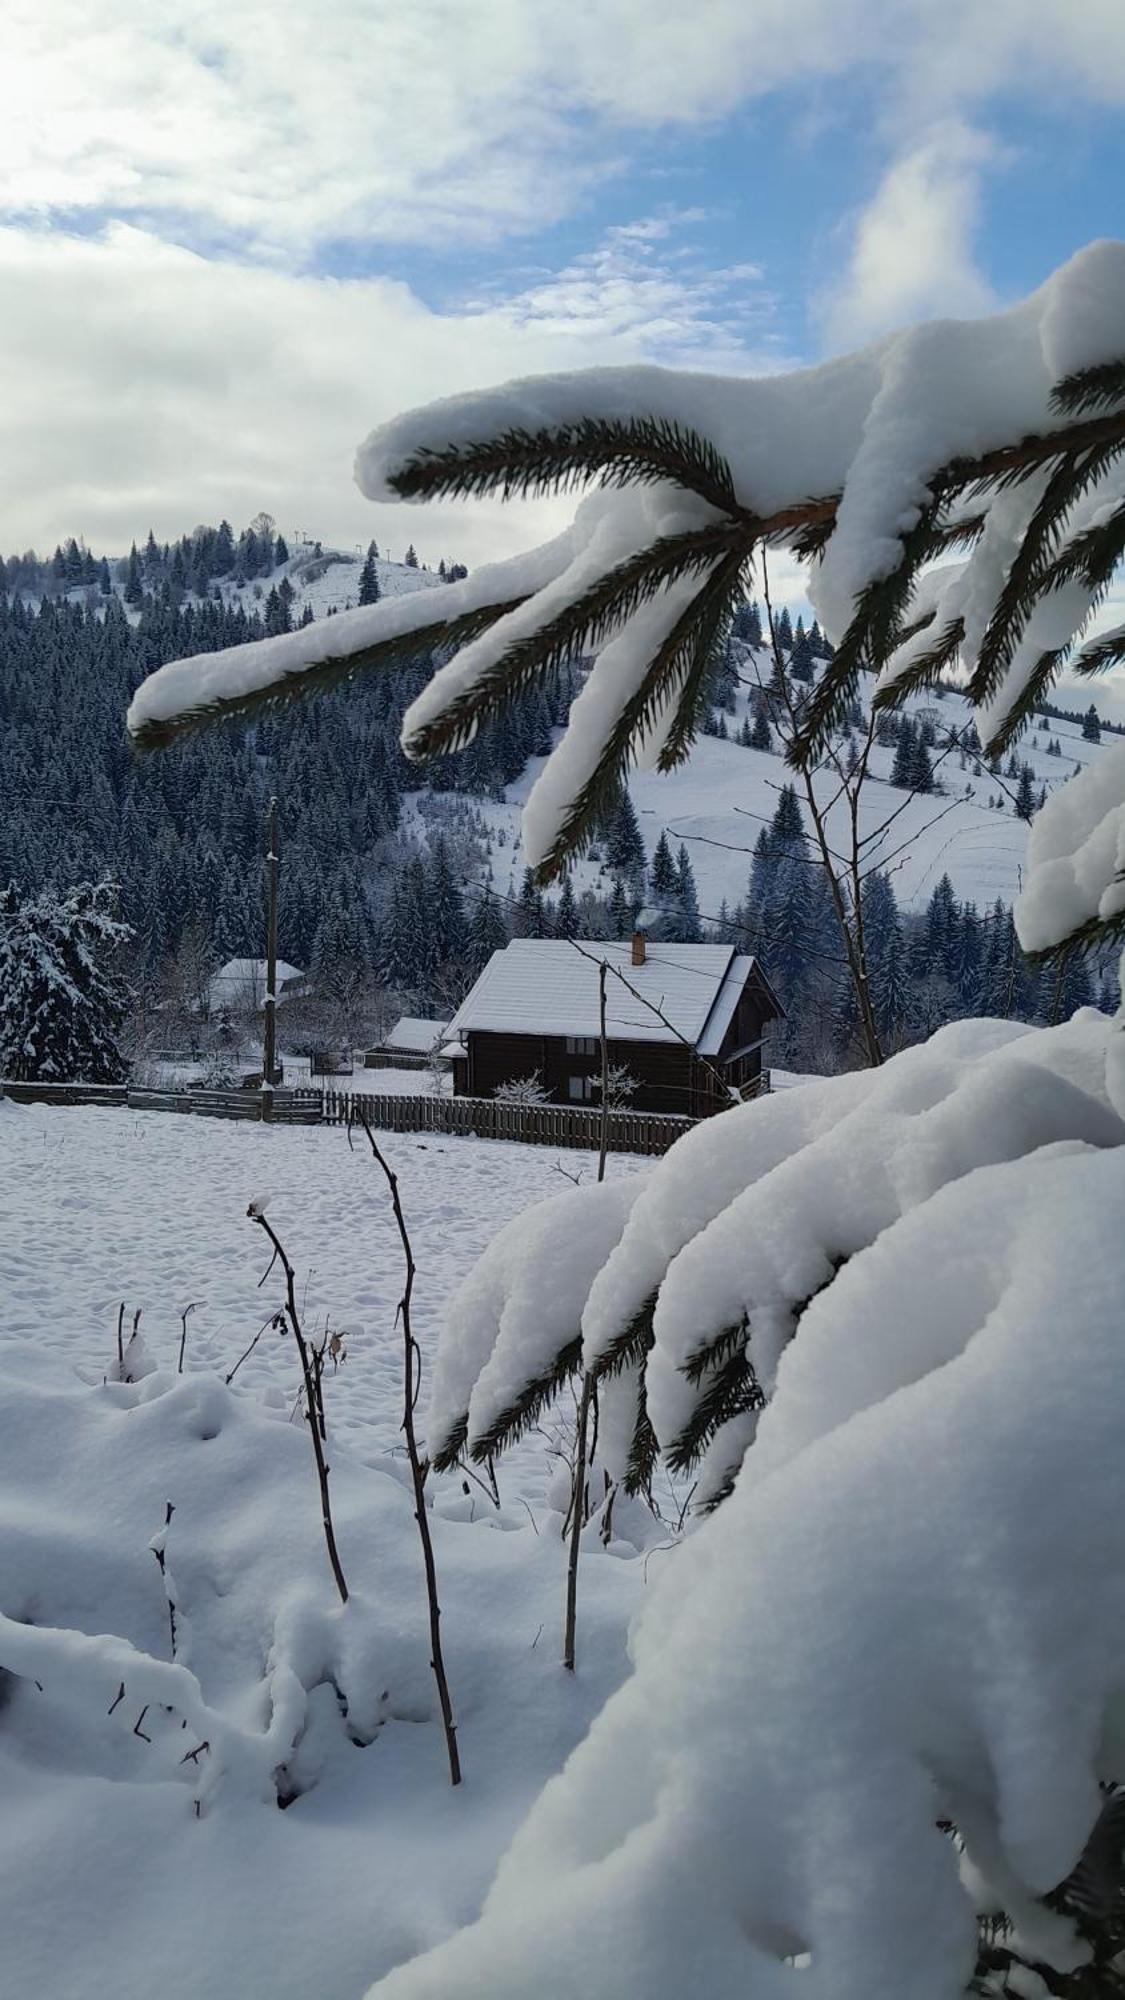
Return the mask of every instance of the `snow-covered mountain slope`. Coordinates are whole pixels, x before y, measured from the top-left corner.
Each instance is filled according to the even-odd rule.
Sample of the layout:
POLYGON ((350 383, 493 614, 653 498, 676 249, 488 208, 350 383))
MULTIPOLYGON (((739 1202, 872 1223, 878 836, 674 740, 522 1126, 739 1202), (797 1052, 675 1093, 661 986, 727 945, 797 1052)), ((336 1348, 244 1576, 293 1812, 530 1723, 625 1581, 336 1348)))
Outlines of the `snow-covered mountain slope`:
MULTIPOLYGON (((895 746, 875 746, 859 813, 864 867, 880 866, 890 872, 901 909, 923 908, 944 872, 949 874, 957 899, 985 908, 998 897, 1010 905, 1020 890, 1028 827, 1014 812, 1015 778, 997 776, 957 749, 941 754, 948 733, 969 731, 973 712, 960 695, 923 693, 909 698, 905 712, 934 721, 938 742, 931 755, 940 792, 912 797, 890 784, 895 746)), ((729 740, 701 735, 686 765, 674 773, 634 772, 629 789, 650 859, 662 831, 689 850, 705 921, 744 899, 754 840, 775 811, 780 787, 792 778, 780 754, 751 750, 734 740, 752 710, 756 683, 768 683, 771 663, 765 651, 742 655, 742 685, 725 720, 729 740)), ((227 602, 261 610, 270 591, 287 578, 293 592, 291 610, 294 624, 308 607, 317 621, 357 604, 364 552, 323 549, 313 542, 295 545, 288 560, 268 577, 216 585, 227 602)), ((517 895, 526 868, 519 815, 545 759, 535 758, 502 800, 472 799, 492 838, 491 879, 500 896, 517 895)), ((1085 740, 1078 722, 1052 717, 1047 728, 1034 727, 1017 747, 1017 758, 1031 767, 1037 797, 1042 786, 1048 793, 1102 754, 1102 744, 1085 740), (1052 738, 1062 754, 1047 754, 1052 738)), ((377 569, 382 596, 393 597, 445 587, 436 571, 380 560, 377 569)), ((574 886, 608 892, 611 884, 597 856, 576 863, 574 886)), ((846 801, 839 800, 829 814, 830 839, 842 853, 850 836, 846 801)), ((817 796, 827 802, 840 790, 836 773, 826 769, 816 779, 817 796)), ((411 828, 425 843, 427 824, 406 802, 411 828)), ((859 699, 866 712, 874 682, 863 675, 859 699)), ((415 806, 426 802, 425 766, 420 767, 415 806)))
MULTIPOLYGON (((314 542, 294 546, 289 558, 269 575, 241 584, 223 581, 220 586, 224 600, 232 604, 241 602, 249 612, 263 603, 271 587, 279 587, 283 578, 287 578, 295 594, 292 610, 295 622, 308 606, 316 619, 357 606, 365 553, 326 548, 318 556, 314 542)), ((382 560, 376 562, 381 597, 405 596, 417 591, 442 587, 443 580, 433 570, 382 560)))
MULTIPOLYGON (((938 700, 930 693, 909 698, 906 713, 933 720, 939 742, 931 754, 938 793, 912 796, 890 783, 895 746, 875 746, 859 812, 864 868, 882 867, 890 873, 900 908, 923 908, 944 873, 948 873, 958 899, 985 908, 999 896, 1010 905, 1020 886, 1029 828, 1014 812, 1015 778, 994 776, 985 765, 955 749, 942 755, 948 732, 967 732, 973 717, 968 703, 951 691, 938 700)), ((793 779, 780 754, 745 749, 734 740, 751 707, 753 693, 744 687, 726 721, 729 740, 700 736, 687 763, 675 773, 633 772, 629 788, 649 857, 664 830, 674 847, 683 840, 692 859, 703 917, 715 919, 724 900, 731 909, 745 897, 753 846, 761 828, 775 813, 780 787, 793 779)), ((1035 727, 1018 746, 1017 757, 1032 768, 1036 796, 1044 785, 1049 792, 1102 753, 1103 744, 1084 740, 1079 723, 1052 717, 1047 731, 1035 727), (1062 755, 1047 754, 1050 740, 1058 741, 1062 755)), ((502 802, 474 801, 495 833, 506 836, 493 858, 493 880, 499 893, 518 893, 524 865, 518 814, 545 760, 534 758, 502 802)), ((842 853, 850 837, 847 802, 839 799, 828 815, 829 841, 842 853)), ((575 888, 610 886, 597 860, 584 859, 575 867, 575 888)), ((826 769, 815 778, 816 797, 828 803, 840 790, 837 773, 826 769)), ((867 709, 872 681, 865 675, 859 698, 867 709)), ((769 678, 764 656, 760 659, 761 679, 769 678)))

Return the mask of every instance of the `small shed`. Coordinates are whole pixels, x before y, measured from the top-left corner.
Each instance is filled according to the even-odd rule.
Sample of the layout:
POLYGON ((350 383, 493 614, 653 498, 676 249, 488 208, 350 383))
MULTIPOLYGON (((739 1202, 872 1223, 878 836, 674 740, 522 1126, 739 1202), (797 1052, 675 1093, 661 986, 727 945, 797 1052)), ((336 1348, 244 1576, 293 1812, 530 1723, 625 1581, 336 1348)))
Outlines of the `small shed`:
MULTIPOLYGON (((206 1003, 209 1016, 224 1012, 233 1015, 256 1015, 263 1010, 267 980, 267 963, 266 959, 234 958, 227 961, 212 977, 208 984, 206 1003)), ((278 959, 276 969, 278 999, 295 996, 302 988, 306 975, 299 969, 278 959)))
POLYGON ((628 942, 519 939, 494 954, 448 1026, 447 1040, 460 1046, 453 1066, 455 1095, 492 1096, 509 1081, 536 1075, 552 1103, 599 1104, 601 1064, 599 994, 601 961, 606 962, 606 1035, 609 1063, 623 1081, 629 1109, 702 1117, 729 1102, 729 1087, 747 1088, 761 1078, 764 1029, 784 1012, 756 958, 729 945, 651 943, 639 932, 628 942))
POLYGON ((385 1068, 401 1062, 405 1067, 422 1067, 438 1053, 448 1038, 448 1020, 426 1017, 403 1016, 377 1046, 367 1051, 364 1058, 366 1068, 385 1068))

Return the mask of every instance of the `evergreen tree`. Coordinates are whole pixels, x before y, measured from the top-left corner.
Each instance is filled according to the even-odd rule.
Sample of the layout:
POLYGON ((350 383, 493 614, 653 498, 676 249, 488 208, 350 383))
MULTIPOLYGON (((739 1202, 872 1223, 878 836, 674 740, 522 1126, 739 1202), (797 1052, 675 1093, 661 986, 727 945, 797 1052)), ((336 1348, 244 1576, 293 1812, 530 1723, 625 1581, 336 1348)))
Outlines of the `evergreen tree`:
POLYGON ((1082 736, 1086 741, 1095 742, 1101 742, 1101 726, 1096 708, 1092 702, 1084 715, 1082 730, 1082 736))
POLYGON ((235 547, 232 528, 230 522, 224 518, 220 523, 216 535, 212 560, 212 574, 222 577, 230 575, 235 565, 235 547))
POLYGON ((378 601, 381 595, 377 569, 376 546, 372 540, 369 545, 360 578, 358 601, 361 606, 372 604, 378 601))
POLYGON ((131 548, 127 569, 124 591, 125 603, 136 607, 142 603, 144 594, 140 563, 135 541, 131 548))
POLYGON ((390 898, 378 934, 376 962, 380 978, 387 984, 400 990, 411 991, 420 985, 423 977, 422 954, 424 910, 418 907, 417 886, 407 871, 395 877, 390 898))
POLYGON ((783 653, 789 653, 794 643, 794 635, 790 615, 787 607, 783 607, 774 620, 774 633, 778 649, 783 653))
POLYGON ((503 912, 496 900, 489 884, 478 901, 468 928, 466 956, 472 969, 479 972, 495 952, 504 949, 508 942, 508 931, 503 912))
POLYGON ((763 948, 763 936, 768 917, 772 878, 773 850, 769 828, 763 824, 756 836, 745 908, 745 918, 752 942, 760 952, 763 948))
POLYGON ((538 890, 530 870, 525 870, 515 914, 515 935, 520 938, 542 938, 548 935, 548 923, 542 892, 538 890))
POLYGON ((285 538, 279 533, 276 538, 274 549, 275 564, 279 566, 289 561, 289 550, 285 538))
POLYGON ((47 891, 21 903, 12 887, 0 896, 0 1074, 16 1080, 113 1084, 122 1082, 127 1070, 118 1043, 130 996, 114 961, 132 933, 116 916, 117 886, 105 880, 95 885, 81 885, 60 898, 47 891))
POLYGON ((929 795, 935 790, 931 760, 921 730, 915 737, 910 756, 908 785, 910 789, 920 794, 929 795))
POLYGON ((759 702, 756 709, 754 724, 749 734, 749 746, 760 751, 772 751, 773 741, 769 723, 767 708, 765 702, 759 702))
POLYGON ((979 1012, 986 983, 985 950, 980 919, 975 905, 968 901, 960 910, 953 944, 952 967, 955 988, 967 1015, 979 1012))
POLYGON ((615 939, 622 939, 630 933, 633 922, 633 911, 629 903, 621 877, 615 880, 608 906, 608 916, 610 936, 615 939))
POLYGON ((1009 951, 1016 949, 1014 927, 1009 931, 1012 916, 998 896, 988 914, 980 1005, 984 1015, 996 1018, 1007 1018, 1012 1002, 1014 981, 1012 976, 1014 968, 1009 951))
POLYGON ((674 929, 667 933, 673 941, 692 944, 702 942, 702 932, 695 879, 686 845, 681 843, 676 861, 676 885, 674 911, 674 929))
POLYGON ((460 890, 454 874, 445 837, 439 834, 426 867, 426 891, 429 931, 433 961, 439 967, 462 959, 465 951, 466 933, 464 910, 460 890))
POLYGON ((671 910, 674 905, 678 889, 678 873, 668 840, 666 830, 662 830, 654 851, 650 872, 650 893, 653 904, 662 911, 671 910))
POLYGON ((865 957, 868 969, 871 996, 881 1039, 886 1047, 892 1048, 902 1040, 910 1014, 910 983, 902 927, 890 878, 882 871, 873 869, 864 879, 861 889, 865 957))
POLYGON ((917 754, 919 747, 915 725, 909 715, 903 715, 899 720, 896 748, 890 781, 893 786, 909 790, 913 790, 917 766, 917 754))
POLYGON ((354 907, 339 889, 325 900, 313 940, 310 970, 314 986, 325 997, 343 1001, 365 957, 362 927, 354 907))
POLYGON ((419 566, 419 560, 412 542, 407 549, 404 558, 404 565, 416 570, 419 566))
POLYGON ((938 974, 955 984, 956 976, 956 950, 960 913, 948 874, 943 874, 927 905, 925 924, 925 966, 930 972, 938 974))
POLYGON ((605 860, 607 868, 630 889, 643 889, 645 866, 645 850, 633 806, 627 790, 622 788, 610 813, 605 834, 605 860))
POLYGON ((292 595, 291 588, 288 598, 284 598, 276 586, 271 586, 265 601, 265 630, 267 635, 278 635, 292 630, 292 617, 290 607, 292 595))
POLYGON ((787 783, 781 787, 770 830, 771 849, 775 855, 792 854, 804 854, 806 847, 806 837, 800 804, 793 784, 787 783))
POLYGON ((799 620, 788 662, 789 673, 792 679, 808 684, 814 681, 814 658, 809 640, 803 628, 803 622, 799 620))
POLYGON ((732 634, 750 647, 759 648, 763 642, 763 637, 760 611, 757 602, 749 602, 741 605, 735 613, 732 622, 732 634))
POLYGON ((1032 768, 1029 763, 1024 763, 1020 771, 1014 808, 1016 815, 1026 821, 1030 821, 1036 809, 1036 797, 1034 789, 1032 768))
POLYGON ((554 918, 554 933, 556 937, 569 940, 578 937, 580 933, 577 905, 570 875, 568 872, 564 878, 554 918))

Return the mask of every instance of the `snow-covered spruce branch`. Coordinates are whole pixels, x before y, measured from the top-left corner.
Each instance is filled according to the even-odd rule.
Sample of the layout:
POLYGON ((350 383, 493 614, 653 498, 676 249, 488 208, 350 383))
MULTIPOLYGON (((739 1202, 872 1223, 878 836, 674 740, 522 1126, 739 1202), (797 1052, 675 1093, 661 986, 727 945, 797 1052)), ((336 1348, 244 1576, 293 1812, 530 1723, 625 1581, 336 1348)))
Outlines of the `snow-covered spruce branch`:
POLYGON ((813 1300, 831 1289, 845 1265, 898 1217, 972 1169, 1065 1140, 1110 1147, 1125 1141, 1125 1128, 1106 1100, 1105 1060, 1114 1033, 1105 1017, 1089 1015, 1051 1031, 1030 1031, 1011 1023, 956 1023, 877 1069, 826 1079, 734 1109, 689 1133, 645 1175, 568 1191, 534 1207, 502 1231, 450 1301, 441 1330, 425 1430, 435 1463, 451 1465, 463 1451, 482 1462, 524 1432, 580 1365, 597 1381, 602 1404, 601 1456, 608 1473, 634 1490, 647 1484, 660 1451, 677 1472, 698 1471, 697 1511, 724 1497, 756 1434, 761 1410, 775 1391, 781 1359, 813 1300))
MULTIPOLYGON (((838 650, 812 690, 788 754, 800 765, 818 756, 849 705, 862 666, 880 675, 880 701, 894 702, 961 659, 988 751, 1007 745, 1068 659, 1125 548, 1125 245, 1101 242, 1084 249, 1022 304, 984 320, 923 325, 821 367, 758 380, 726 379, 648 367, 584 370, 448 400, 394 420, 360 448, 356 477, 374 500, 490 492, 511 496, 603 482, 580 501, 572 527, 550 544, 446 588, 438 622, 428 594, 390 600, 286 637, 163 668, 137 691, 128 722, 135 741, 157 743, 215 713, 240 712, 408 654, 455 649, 405 716, 403 746, 415 757, 463 743, 519 690, 566 656, 592 651, 596 661, 524 810, 528 861, 549 879, 589 837, 600 804, 636 758, 670 769, 691 744, 705 663, 761 551, 780 543, 809 559, 809 593, 838 650)), ((1094 669, 1120 657, 1121 635, 1098 640, 1079 659, 1094 669)), ((1082 939, 1096 934, 1097 910, 1086 911, 1082 939)), ((1052 949, 1073 936, 1054 926, 1052 949)))
MULTIPOLYGON (((1118 1271, 1125 1151, 1069 1142, 962 1176, 884 1229, 808 1308, 731 1500, 658 1573, 632 1637, 634 1672, 519 1830, 476 1923, 379 1983, 378 2000, 454 2000, 485 1989, 499 2000, 535 1993, 609 2000, 622 1982, 659 2000, 692 1990, 784 2000, 797 1972, 812 2000, 955 2000, 1010 1959, 1012 1991, 1107 1994, 1073 1893, 1048 1906, 1056 1883, 1090 1891, 1090 1838, 1122 1761, 1120 1656, 1125 1637, 1125 1481, 1118 1441, 1125 1414, 1118 1271), (999 1950, 993 1918, 1000 1911, 1012 1922, 999 1950)), ((1120 1882, 1120 1841, 1112 1850, 1110 1885, 1120 1882)))

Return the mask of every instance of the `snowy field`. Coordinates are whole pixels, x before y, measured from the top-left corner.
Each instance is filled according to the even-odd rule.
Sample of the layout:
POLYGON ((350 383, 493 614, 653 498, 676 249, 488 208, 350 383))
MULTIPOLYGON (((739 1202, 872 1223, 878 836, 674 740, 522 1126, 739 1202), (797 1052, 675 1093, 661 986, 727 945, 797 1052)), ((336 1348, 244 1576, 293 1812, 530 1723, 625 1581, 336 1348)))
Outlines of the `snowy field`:
MULTIPOLYGON (((516 1824, 625 1672, 624 1626, 646 1587, 646 1565, 624 1541, 583 1561, 577 1676, 559 1667, 564 1574, 558 1426, 530 1435, 500 1467, 501 1509, 457 1475, 435 1482, 434 1527, 448 1663, 466 1778, 450 1792, 429 1667, 419 1556, 401 1442, 400 1246, 374 1162, 340 1130, 0 1105, 2 1357, 8 1391, 0 1413, 0 1628, 8 1648, 52 1646, 49 1665, 0 1677, 1 1897, 6 1991, 77 2000, 104 1989, 123 2000, 359 1999, 376 1976, 472 1917, 516 1824), (295 1266, 305 1329, 343 1328, 348 1358, 327 1383, 331 1477, 350 1602, 340 1609, 324 1557, 307 1429, 292 1419, 299 1373, 291 1341, 267 1330, 228 1390, 222 1382, 284 1293, 246 1206, 261 1196, 295 1266), (131 1386, 109 1381, 122 1299, 156 1370, 131 1386), (171 1661, 167 1601, 149 1544, 173 1503, 165 1560, 180 1622, 171 1661), (190 1303, 184 1379, 175 1378, 182 1310, 190 1303)), ((419 1262, 414 1327, 428 1357, 444 1297, 496 1231, 525 1206, 595 1172, 593 1156, 476 1141, 387 1136, 419 1262)), ((613 1176, 642 1172, 639 1161, 616 1159, 613 1176)))
MULTIPOLYGON (((0 1229, 6 1331, 61 1353, 67 1362, 100 1376, 112 1360, 118 1303, 141 1310, 145 1344, 158 1367, 176 1365, 183 1307, 191 1302, 187 1368, 227 1373, 280 1295, 275 1284, 260 1290, 263 1238, 245 1219, 249 1201, 268 1195, 270 1216, 297 1271, 307 1326, 348 1327, 348 1358, 329 1390, 336 1431, 367 1456, 399 1448, 401 1352, 393 1318, 402 1283, 401 1250, 381 1179, 359 1135, 351 1148, 343 1128, 274 1126, 146 1112, 5 1105, 0 1133, 6 1201, 0 1229)), ((419 1270, 414 1305, 415 1333, 428 1357, 445 1298, 501 1227, 526 1206, 569 1187, 565 1174, 595 1180, 596 1155, 457 1137, 383 1134, 379 1140, 397 1170, 419 1270)), ((289 1408, 297 1390, 296 1358, 287 1345, 264 1337, 238 1377, 244 1392, 259 1402, 278 1394, 289 1408)), ((643 1162, 625 1155, 613 1160, 613 1176, 641 1171, 643 1162)))

